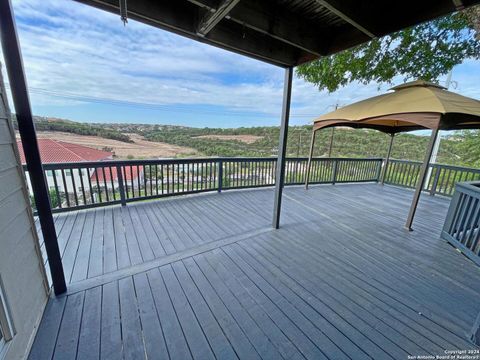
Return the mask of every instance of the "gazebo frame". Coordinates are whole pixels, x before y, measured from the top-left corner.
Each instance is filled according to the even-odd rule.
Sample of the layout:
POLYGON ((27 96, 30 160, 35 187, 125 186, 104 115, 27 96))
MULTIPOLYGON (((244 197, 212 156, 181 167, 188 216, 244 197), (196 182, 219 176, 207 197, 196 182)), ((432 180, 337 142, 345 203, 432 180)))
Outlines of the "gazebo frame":
POLYGON ((405 229, 411 230, 421 193, 424 187, 433 150, 440 130, 467 129, 480 128, 480 102, 448 91, 439 85, 423 81, 414 81, 391 89, 399 92, 389 93, 355 103, 320 117, 314 121, 309 156, 307 165, 305 186, 308 190, 312 159, 316 136, 316 132, 321 129, 340 126, 373 129, 389 134, 391 137, 380 181, 383 186, 390 159, 395 133, 424 129, 431 129, 431 135, 420 171, 413 198, 405 225, 405 229))

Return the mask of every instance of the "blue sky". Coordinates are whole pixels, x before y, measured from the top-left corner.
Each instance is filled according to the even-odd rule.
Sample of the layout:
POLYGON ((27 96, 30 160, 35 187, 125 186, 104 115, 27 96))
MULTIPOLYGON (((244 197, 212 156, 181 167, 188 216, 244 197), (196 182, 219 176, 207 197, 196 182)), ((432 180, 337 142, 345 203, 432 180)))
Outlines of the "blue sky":
MULTIPOLYGON (((13 0, 33 110, 36 115, 58 117, 87 122, 121 122, 188 125, 202 127, 225 127, 279 125, 281 106, 284 70, 270 65, 203 44, 133 21, 124 26, 117 15, 111 14, 68 0, 13 0)), ((291 124, 307 124, 317 116, 333 109, 334 103, 345 105, 386 91, 391 85, 373 83, 368 85, 352 84, 333 93, 321 92, 311 85, 295 78, 293 87, 291 124)), ((456 92, 480 99, 480 61, 468 61, 454 69, 453 77, 456 92)))

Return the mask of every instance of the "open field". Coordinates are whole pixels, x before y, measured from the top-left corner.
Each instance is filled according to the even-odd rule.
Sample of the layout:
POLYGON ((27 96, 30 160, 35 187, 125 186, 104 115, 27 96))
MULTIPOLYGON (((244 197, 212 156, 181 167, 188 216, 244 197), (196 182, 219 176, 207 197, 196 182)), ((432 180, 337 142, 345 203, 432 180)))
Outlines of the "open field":
MULTIPOLYGON (((37 131, 38 138, 47 138, 92 147, 98 149, 111 148, 117 158, 124 159, 129 157, 140 158, 164 158, 188 156, 199 156, 199 152, 192 148, 160 142, 153 142, 145 140, 141 135, 131 133, 127 134, 135 143, 127 143, 116 140, 101 138, 102 137, 81 135, 63 132, 51 131, 37 131)), ((18 132, 16 137, 19 138, 18 132)))
POLYGON ((251 144, 259 140, 263 139, 263 136, 249 135, 202 135, 200 136, 195 136, 195 138, 211 139, 218 140, 226 140, 231 141, 231 140, 243 142, 249 144, 251 144))

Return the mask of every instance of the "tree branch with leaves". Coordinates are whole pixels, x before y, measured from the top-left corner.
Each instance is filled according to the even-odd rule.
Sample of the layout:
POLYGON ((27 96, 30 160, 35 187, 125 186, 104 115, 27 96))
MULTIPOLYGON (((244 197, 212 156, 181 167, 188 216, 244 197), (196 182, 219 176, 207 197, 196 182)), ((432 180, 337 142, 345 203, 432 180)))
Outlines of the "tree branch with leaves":
POLYGON ((391 83, 394 77, 402 76, 404 81, 420 79, 431 81, 438 81, 439 77, 446 74, 456 65, 460 64, 467 59, 480 59, 480 6, 476 6, 427 23, 421 24, 378 39, 374 39, 367 43, 331 56, 324 57, 298 67, 296 72, 299 77, 317 86, 319 90, 326 90, 332 92, 354 81, 366 84, 370 82, 385 83, 391 83))

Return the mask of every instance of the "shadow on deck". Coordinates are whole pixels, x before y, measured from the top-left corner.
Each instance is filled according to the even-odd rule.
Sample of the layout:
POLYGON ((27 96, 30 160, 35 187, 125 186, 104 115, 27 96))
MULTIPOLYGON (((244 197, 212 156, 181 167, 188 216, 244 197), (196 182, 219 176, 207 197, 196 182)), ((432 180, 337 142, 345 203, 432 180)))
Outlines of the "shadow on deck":
POLYGON ((299 187, 285 188, 281 230, 270 230, 274 191, 267 189, 207 194, 131 204, 126 207, 114 206, 57 215, 55 219, 67 278, 70 282, 68 295, 50 299, 30 355, 31 359, 63 358, 67 359, 214 358, 220 359, 291 358, 324 359, 406 359, 408 355, 443 355, 445 350, 475 348, 466 338, 480 309, 480 269, 439 237, 449 201, 438 197, 422 196, 413 232, 404 231, 403 226, 413 193, 403 189, 373 184, 312 186, 308 192, 299 187))

